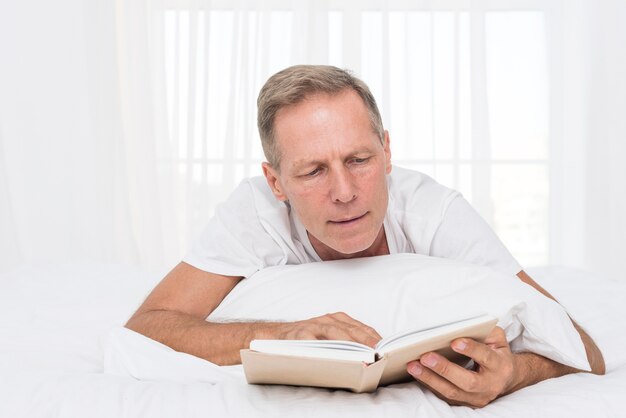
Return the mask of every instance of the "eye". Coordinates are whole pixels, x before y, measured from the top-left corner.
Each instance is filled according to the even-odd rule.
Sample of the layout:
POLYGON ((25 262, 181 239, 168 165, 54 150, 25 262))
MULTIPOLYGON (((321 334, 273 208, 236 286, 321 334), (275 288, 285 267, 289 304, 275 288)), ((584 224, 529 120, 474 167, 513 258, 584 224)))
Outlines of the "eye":
POLYGON ((351 161, 354 162, 356 164, 362 164, 366 162, 371 158, 369 157, 365 157, 367 158, 355 158, 351 161))
POLYGON ((319 167, 317 168, 316 168, 312 171, 304 175, 307 177, 312 177, 318 174, 321 170, 319 167))

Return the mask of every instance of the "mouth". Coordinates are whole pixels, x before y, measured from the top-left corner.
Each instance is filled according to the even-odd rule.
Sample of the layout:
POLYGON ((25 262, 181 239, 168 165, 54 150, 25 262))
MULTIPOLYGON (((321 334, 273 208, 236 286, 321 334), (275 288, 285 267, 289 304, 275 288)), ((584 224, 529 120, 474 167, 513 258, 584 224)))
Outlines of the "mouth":
POLYGON ((341 225, 349 225, 357 222, 363 218, 369 213, 367 212, 363 214, 362 215, 350 217, 342 219, 334 220, 329 220, 328 222, 332 224, 341 225))

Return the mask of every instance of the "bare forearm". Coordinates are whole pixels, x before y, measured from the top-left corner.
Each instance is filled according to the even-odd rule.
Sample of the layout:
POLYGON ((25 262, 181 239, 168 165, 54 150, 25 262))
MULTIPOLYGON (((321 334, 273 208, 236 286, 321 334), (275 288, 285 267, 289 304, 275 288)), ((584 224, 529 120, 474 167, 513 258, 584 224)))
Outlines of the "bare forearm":
MULTIPOLYGON (((591 370, 592 373, 601 375, 605 373, 605 365, 602 353, 590 336, 573 320, 571 321, 578 332, 584 345, 591 370)), ((517 276, 525 283, 534 288, 547 297, 558 303, 556 299, 529 276, 524 271, 520 271, 517 276)), ((571 368, 561 369, 557 363, 551 362, 557 366, 545 365, 548 372, 561 373, 556 375, 548 375, 543 379, 581 371, 571 368)))
MULTIPOLYGON (((558 377, 573 373, 581 372, 581 370, 561 364, 534 353, 519 353, 515 355, 515 360, 518 378, 505 394, 513 392, 522 388, 550 378, 558 377)), ((592 340, 580 326, 573 321, 574 326, 580 334, 584 345, 592 373, 601 375, 605 373, 605 364, 601 353, 599 349, 592 340)))
POLYGON ((200 357, 219 365, 241 364, 239 349, 248 348, 251 340, 257 338, 278 338, 285 323, 265 322, 241 322, 219 323, 208 322, 184 313, 162 310, 154 310, 137 314, 128 321, 126 327, 171 347, 176 350, 200 357))
POLYGON ((589 362, 591 368, 591 372, 595 374, 601 375, 605 374, 605 364, 603 356, 600 350, 595 343, 591 338, 576 322, 572 320, 572 322, 575 328, 579 333, 585 347, 587 358, 589 362))
POLYGON ((534 353, 525 352, 515 354, 516 379, 508 389, 500 395, 505 395, 514 392, 527 386, 533 385, 546 379, 563 376, 569 374, 579 372, 580 370, 567 366, 561 364, 534 353))
POLYGON ((353 341, 374 347, 381 337, 374 329, 342 312, 330 313, 309 319, 292 322, 236 322, 222 323, 208 322, 197 316, 171 310, 152 309, 137 312, 127 323, 126 327, 163 343, 179 351, 188 353, 208 360, 219 365, 241 364, 239 351, 243 348, 248 348, 252 339, 325 339, 353 341))

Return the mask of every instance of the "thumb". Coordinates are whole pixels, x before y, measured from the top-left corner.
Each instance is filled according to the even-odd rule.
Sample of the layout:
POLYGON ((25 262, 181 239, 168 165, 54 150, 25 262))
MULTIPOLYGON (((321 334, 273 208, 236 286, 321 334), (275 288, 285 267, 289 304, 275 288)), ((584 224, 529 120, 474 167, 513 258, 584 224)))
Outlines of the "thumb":
POLYGON ((496 326, 485 340, 485 344, 495 349, 499 348, 508 347, 508 342, 506 338, 506 335, 504 331, 501 327, 496 326))

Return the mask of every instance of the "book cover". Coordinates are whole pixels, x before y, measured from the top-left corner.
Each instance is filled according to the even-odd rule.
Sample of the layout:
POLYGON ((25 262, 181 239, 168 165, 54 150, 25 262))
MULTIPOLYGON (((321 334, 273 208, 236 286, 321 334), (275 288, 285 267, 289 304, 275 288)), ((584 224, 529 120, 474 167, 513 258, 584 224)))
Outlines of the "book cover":
POLYGON ((460 363, 467 359, 450 349, 450 343, 457 338, 466 337, 481 341, 485 339, 496 325, 498 319, 489 315, 480 315, 423 329, 405 331, 382 339, 374 349, 358 343, 332 340, 254 340, 248 349, 242 349, 240 353, 247 381, 251 384, 277 384, 347 389, 357 393, 374 391, 378 386, 404 382, 413 380, 406 370, 407 363, 430 351, 436 351, 452 361, 460 363))

